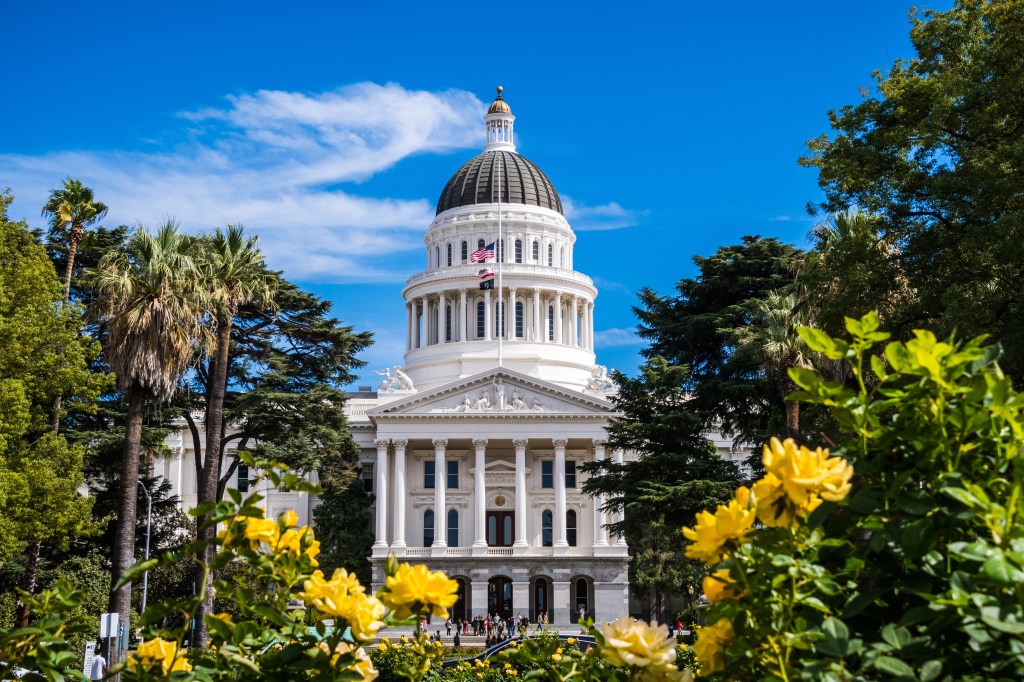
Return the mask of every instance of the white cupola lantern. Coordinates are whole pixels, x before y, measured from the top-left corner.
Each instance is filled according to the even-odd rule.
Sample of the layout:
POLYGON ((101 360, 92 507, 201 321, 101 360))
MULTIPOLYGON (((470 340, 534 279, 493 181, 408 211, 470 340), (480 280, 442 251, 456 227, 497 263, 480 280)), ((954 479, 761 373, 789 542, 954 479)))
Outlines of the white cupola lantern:
POLYGON ((503 87, 497 86, 497 99, 491 105, 485 118, 487 135, 487 142, 484 149, 485 152, 494 151, 505 151, 516 152, 513 127, 515 118, 512 114, 509 106, 502 98, 503 87))

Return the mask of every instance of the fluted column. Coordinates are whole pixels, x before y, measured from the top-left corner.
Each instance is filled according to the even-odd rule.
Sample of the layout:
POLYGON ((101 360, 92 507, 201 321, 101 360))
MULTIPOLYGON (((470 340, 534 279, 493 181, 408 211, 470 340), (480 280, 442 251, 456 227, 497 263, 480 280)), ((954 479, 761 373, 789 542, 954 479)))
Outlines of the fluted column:
POLYGON ((562 330, 562 316, 561 293, 556 293, 554 309, 555 310, 554 339, 555 343, 561 344, 564 343, 564 338, 562 330))
POLYGON ((487 548, 486 529, 486 494, 485 471, 485 458, 487 439, 474 439, 473 444, 475 448, 475 484, 474 489, 475 532, 474 547, 487 548))
POLYGON ((485 290, 484 293, 485 315, 484 324, 484 340, 489 341, 493 338, 492 337, 493 313, 491 303, 491 290, 485 290))
POLYGON ((565 451, 567 440, 554 438, 553 442, 555 450, 554 472, 555 496, 555 532, 554 547, 568 547, 566 527, 566 501, 565 478, 565 451))
POLYGON ((593 316, 594 310, 594 304, 592 301, 587 303, 587 337, 588 341, 587 350, 594 351, 594 320, 593 316))
POLYGON ((412 300, 413 312, 412 316, 413 326, 413 348, 421 348, 420 322, 419 318, 420 314, 420 298, 417 297, 412 300))
POLYGON ((433 444, 435 448, 435 535, 432 547, 437 548, 446 548, 447 515, 445 498, 447 478, 445 454, 447 439, 433 439, 433 444))
POLYGON ((534 312, 533 316, 534 328, 534 342, 540 342, 543 338, 543 328, 541 312, 540 291, 541 291, 539 287, 534 287, 533 308, 534 312))
POLYGON ((528 547, 526 527, 526 448, 528 443, 528 439, 515 439, 513 443, 515 450, 515 534, 514 547, 528 547))
POLYGON ((468 340, 467 327, 467 289, 460 289, 459 322, 458 326, 459 330, 459 341, 464 341, 468 340))
MULTIPOLYGON (((595 509, 595 546, 607 546, 607 530, 605 527, 605 513, 602 509, 604 503, 604 499, 603 495, 597 495, 593 498, 595 509)), ((602 439, 594 439, 593 441, 595 462, 601 463, 605 458, 605 449, 606 441, 602 439)))
MULTIPOLYGON (((623 462, 624 452, 622 448, 616 448, 613 452, 613 462, 617 465, 621 465, 623 462)), ((613 544, 617 546, 625 546, 626 542, 623 535, 617 535, 613 544)), ((620 511, 615 514, 616 520, 621 522, 624 518, 624 511, 620 511)))
POLYGON ((509 287, 508 296, 508 303, 505 314, 506 334, 506 339, 511 340, 516 338, 515 329, 515 299, 516 287, 509 287))
POLYGON ((391 548, 406 548, 405 527, 405 510, 406 494, 405 490, 406 460, 406 452, 407 440, 394 440, 394 499, 393 540, 391 548))
POLYGON ((446 301, 444 292, 442 291, 439 295, 439 301, 437 323, 437 343, 440 344, 445 343, 446 334, 445 313, 446 301))
POLYGON ((376 538, 373 548, 387 549, 388 545, 386 537, 388 509, 388 449, 390 441, 386 439, 379 439, 374 442, 377 447, 376 478, 376 538))
POLYGON ((406 307, 407 311, 406 328, 406 338, 407 352, 413 348, 412 344, 413 310, 411 302, 407 302, 406 307))
POLYGON ((571 336, 570 341, 570 345, 575 347, 579 345, 578 322, 578 297, 573 295, 571 304, 570 325, 570 332, 571 336))

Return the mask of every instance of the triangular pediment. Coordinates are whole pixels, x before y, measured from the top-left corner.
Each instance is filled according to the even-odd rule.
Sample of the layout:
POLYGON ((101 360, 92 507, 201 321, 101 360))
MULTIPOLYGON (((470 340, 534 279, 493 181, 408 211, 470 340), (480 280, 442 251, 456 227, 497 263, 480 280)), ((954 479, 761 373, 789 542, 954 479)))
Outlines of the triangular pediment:
POLYGON ((379 420, 391 417, 436 416, 471 419, 492 418, 497 416, 513 418, 538 418, 564 416, 590 416, 607 418, 616 414, 612 404, 600 398, 569 390, 557 385, 504 368, 496 368, 451 383, 424 393, 393 401, 367 411, 370 419, 379 420))

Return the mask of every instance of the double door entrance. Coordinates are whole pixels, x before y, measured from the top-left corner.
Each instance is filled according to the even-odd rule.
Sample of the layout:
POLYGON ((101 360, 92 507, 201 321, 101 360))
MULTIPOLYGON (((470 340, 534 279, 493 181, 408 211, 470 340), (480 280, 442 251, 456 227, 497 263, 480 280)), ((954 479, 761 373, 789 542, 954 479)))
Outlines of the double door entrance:
POLYGON ((514 511, 488 511, 486 519, 487 537, 487 544, 491 547, 510 547, 515 540, 514 533, 514 511))
POLYGON ((507 619, 513 617, 513 585, 510 579, 503 577, 493 577, 488 582, 488 615, 496 614, 503 619, 507 619))

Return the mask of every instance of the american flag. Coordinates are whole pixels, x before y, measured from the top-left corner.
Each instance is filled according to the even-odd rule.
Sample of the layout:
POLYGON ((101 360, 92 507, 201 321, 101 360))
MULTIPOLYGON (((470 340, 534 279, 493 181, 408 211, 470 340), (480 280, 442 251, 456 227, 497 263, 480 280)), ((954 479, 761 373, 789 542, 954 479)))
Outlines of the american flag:
POLYGON ((480 263, 489 258, 495 258, 494 249, 495 243, 492 243, 482 248, 478 249, 471 254, 469 261, 472 263, 480 263))

